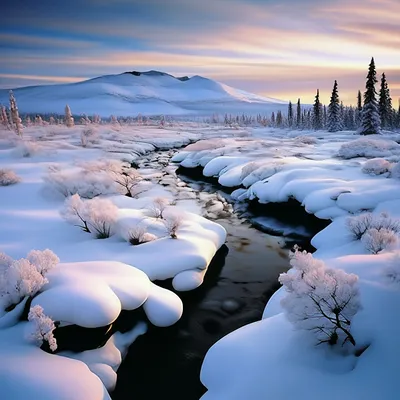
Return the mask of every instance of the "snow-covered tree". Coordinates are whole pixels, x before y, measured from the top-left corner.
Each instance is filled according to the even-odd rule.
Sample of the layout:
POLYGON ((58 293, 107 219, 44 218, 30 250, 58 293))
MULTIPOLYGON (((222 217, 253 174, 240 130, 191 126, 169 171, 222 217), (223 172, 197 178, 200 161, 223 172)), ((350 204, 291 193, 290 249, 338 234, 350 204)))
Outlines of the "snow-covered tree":
POLYGON ((342 130, 342 127, 340 115, 340 107, 337 81, 335 80, 330 101, 328 108, 328 116, 327 127, 329 132, 336 132, 342 130))
POLYGON ((349 274, 342 270, 329 268, 320 260, 316 259, 309 253, 296 250, 291 257, 292 270, 288 273, 281 274, 279 280, 286 290, 286 296, 280 301, 290 322, 297 328, 311 331, 315 333, 319 342, 333 345, 339 342, 343 344, 349 342, 355 346, 356 342, 351 332, 351 320, 360 308, 359 293, 357 285, 358 277, 353 274, 349 274))
POLYGON ((22 129, 23 131, 22 121, 19 115, 17 104, 13 93, 10 89, 9 95, 10 109, 11 119, 16 133, 20 136, 22 136, 22 129))
POLYGON ((36 306, 31 307, 28 315, 28 321, 32 323, 33 328, 30 336, 40 347, 44 341, 48 342, 49 347, 52 352, 57 351, 57 342, 54 336, 53 332, 56 328, 53 320, 49 317, 44 314, 43 308, 39 305, 34 305, 36 306))
POLYGON ((271 117, 271 126, 274 127, 276 126, 276 121, 275 114, 276 113, 272 112, 271 117))
POLYGON ((380 95, 379 102, 379 112, 381 121, 381 125, 383 129, 391 129, 393 125, 393 112, 392 101, 385 73, 382 73, 380 90, 379 95, 380 95))
POLYGON ((56 254, 52 250, 46 249, 42 251, 38 250, 31 250, 27 255, 27 260, 33 265, 34 265, 38 272, 43 276, 44 276, 51 270, 56 267, 60 260, 56 254))
POLYGON ((74 125, 74 117, 73 119, 72 114, 69 106, 68 103, 65 107, 65 125, 68 127, 73 127, 74 125))
POLYGON ((10 122, 8 116, 7 111, 5 106, 1 106, 0 109, 1 113, 1 117, 0 119, 2 124, 6 129, 10 129, 10 122))
POLYGON ((369 67, 369 71, 367 77, 366 86, 366 90, 364 94, 364 104, 362 114, 362 121, 360 130, 360 134, 366 135, 373 134, 379 134, 381 129, 379 112, 378 105, 376 98, 377 92, 376 94, 375 85, 377 82, 375 65, 374 58, 372 58, 369 67))
POLYGON ((321 110, 322 110, 320 101, 319 96, 319 89, 317 89, 317 91, 313 107, 312 124, 312 128, 315 130, 321 130, 323 126, 323 116, 321 110))

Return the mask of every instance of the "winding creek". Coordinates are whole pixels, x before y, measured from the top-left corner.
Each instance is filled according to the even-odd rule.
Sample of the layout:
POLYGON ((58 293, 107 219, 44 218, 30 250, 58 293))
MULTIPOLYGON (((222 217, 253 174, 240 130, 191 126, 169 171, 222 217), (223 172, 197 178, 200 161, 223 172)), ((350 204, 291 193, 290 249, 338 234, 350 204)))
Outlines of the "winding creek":
MULTIPOLYGON (((198 208, 203 215, 224 226, 228 234, 226 243, 218 252, 210 265, 203 285, 194 291, 177 293, 184 302, 184 314, 179 322, 168 328, 149 327, 148 333, 138 338, 131 347, 118 372, 117 387, 111 395, 114 400, 133 399, 138 400, 151 399, 198 400, 205 391, 199 379, 201 364, 208 349, 222 337, 244 325, 261 319, 266 302, 279 287, 277 280, 280 273, 288 269, 288 249, 294 243, 299 243, 309 249, 310 238, 323 227, 314 217, 307 216, 301 205, 290 203, 281 209, 254 204, 233 204, 229 194, 211 180, 203 178, 193 171, 186 171, 168 162, 175 151, 169 150, 146 155, 137 164, 143 172, 158 172, 152 180, 160 183, 174 195, 177 204, 198 208)), ((170 282, 156 282, 171 289, 170 282)))

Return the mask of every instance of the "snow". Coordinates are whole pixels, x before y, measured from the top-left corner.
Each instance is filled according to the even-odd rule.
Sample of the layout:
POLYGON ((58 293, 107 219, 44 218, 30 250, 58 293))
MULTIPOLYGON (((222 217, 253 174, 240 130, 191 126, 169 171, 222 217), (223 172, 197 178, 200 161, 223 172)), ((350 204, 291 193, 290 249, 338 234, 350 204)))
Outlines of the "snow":
MULTIPOLYGON (((210 115, 217 112, 238 114, 245 112, 249 112, 253 114, 271 112, 278 109, 285 110, 287 106, 287 102, 245 92, 206 78, 196 76, 184 81, 178 79, 170 75, 161 73, 142 73, 139 77, 128 73, 103 76, 81 82, 69 84, 25 87, 14 90, 20 112, 25 113, 54 113, 63 114, 66 103, 70 106, 72 113, 92 115, 98 114, 104 117, 108 117, 113 114, 118 116, 157 115, 210 115)), ((8 100, 8 90, 2 89, 0 93, 0 103, 6 104, 8 100)))
MULTIPOLYGON (((142 306, 149 323, 161 327, 173 325, 182 317, 183 303, 176 294, 153 283, 154 279, 171 279, 176 290, 190 290, 200 286, 212 258, 225 241, 226 230, 217 224, 187 210, 196 210, 192 202, 185 207, 185 203, 167 207, 164 214, 177 213, 182 221, 177 233, 177 239, 170 238, 162 220, 150 217, 148 207, 155 198, 168 195, 171 200, 175 197, 151 179, 144 181, 144 191, 135 198, 126 197, 115 190, 109 191, 102 178, 92 186, 95 202, 113 206, 112 236, 105 239, 99 239, 64 220, 61 212, 66 196, 45 179, 48 175, 59 171, 80 181, 71 185, 74 189, 91 185, 88 175, 102 174, 100 166, 106 160, 111 164, 114 160, 135 161, 141 156, 158 148, 168 149, 184 145, 214 132, 203 133, 195 129, 161 129, 150 126, 126 125, 99 125, 95 142, 82 145, 80 137, 84 126, 68 128, 61 126, 47 126, 24 128, 24 139, 16 139, 11 131, 0 131, 0 167, 14 171, 21 179, 17 184, 0 187, 0 250, 12 258, 2 257, 1 276, 12 260, 27 256, 33 264, 41 257, 40 270, 46 275, 39 293, 33 297, 30 307, 43 311, 42 320, 51 328, 53 320, 62 327, 75 324, 83 328, 107 327, 115 321, 123 310, 134 310, 142 306), (133 247, 127 240, 127 230, 134 228, 141 221, 155 240, 133 247), (51 249, 56 255, 52 258, 50 253, 29 252, 33 250, 51 249), (57 256, 61 261, 51 270, 49 263, 57 263, 57 256)), ((115 387, 117 370, 130 344, 147 329, 143 322, 137 324, 129 333, 115 333, 102 348, 78 353, 67 352, 47 354, 28 338, 32 331, 32 322, 19 321, 27 300, 26 296, 12 311, 0 311, 0 358, 8 361, 0 363, 0 385, 6 398, 24 399, 30 396, 42 399, 109 399, 108 391, 115 387)), ((28 261, 17 261, 23 267, 28 261)), ((53 332, 57 338, 57 327, 53 332)))
POLYGON ((361 309, 353 318, 351 329, 358 350, 367 349, 358 357, 343 349, 332 349, 327 346, 315 346, 316 338, 308 331, 296 330, 286 317, 281 302, 286 292, 282 289, 278 290, 267 303, 262 320, 238 329, 217 342, 207 353, 201 371, 201 380, 208 390, 202 399, 207 400, 264 399, 268 397, 279 399, 298 398, 335 399, 353 397, 371 400, 379 398, 394 400, 398 397, 396 378, 400 350, 396 339, 400 331, 397 306, 400 299, 398 262, 400 254, 397 232, 376 231, 373 227, 368 233, 374 235, 372 249, 368 236, 363 240, 356 240, 348 229, 346 221, 349 216, 371 210, 378 220, 381 212, 388 212, 391 218, 400 218, 400 196, 398 181, 390 172, 381 172, 381 167, 399 160, 398 134, 369 138, 358 138, 348 131, 339 133, 282 131, 258 128, 253 130, 251 138, 244 141, 234 138, 222 138, 219 145, 196 151, 185 148, 173 158, 180 165, 204 166, 205 175, 216 177, 221 185, 227 176, 226 186, 243 186, 231 194, 239 201, 254 199, 262 203, 283 202, 293 198, 300 202, 309 213, 314 213, 317 217, 332 220, 331 224, 313 238, 312 244, 317 250, 313 256, 325 263, 328 268, 339 269, 359 277, 359 286, 361 309), (251 173, 243 173, 248 163, 255 163, 267 172, 257 176, 252 166, 247 168, 251 173), (299 134, 317 138, 300 144, 296 138, 299 134), (376 242, 385 241, 385 249, 373 255, 376 242), (382 158, 366 165, 366 158, 382 158), (380 174, 365 174, 372 167, 380 174))

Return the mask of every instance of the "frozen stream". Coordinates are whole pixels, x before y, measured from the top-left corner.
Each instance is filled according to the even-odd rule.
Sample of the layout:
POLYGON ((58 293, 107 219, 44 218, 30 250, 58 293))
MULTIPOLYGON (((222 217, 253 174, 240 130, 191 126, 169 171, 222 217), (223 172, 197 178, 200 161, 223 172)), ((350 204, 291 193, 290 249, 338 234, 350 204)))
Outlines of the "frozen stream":
MULTIPOLYGON (((177 203, 186 208, 200 213, 224 226, 228 233, 226 245, 218 252, 208 270, 204 284, 194 291, 179 293, 184 303, 184 313, 182 319, 170 328, 158 328, 150 326, 148 333, 140 338, 132 345, 126 358, 118 371, 118 380, 116 389, 112 395, 113 399, 147 399, 198 400, 205 391, 199 379, 201 364, 207 350, 219 339, 230 332, 244 325, 260 319, 267 300, 279 286, 277 279, 280 273, 288 269, 287 248, 293 241, 293 229, 280 222, 278 216, 274 214, 274 223, 278 225, 283 236, 272 236, 254 228, 250 216, 259 221, 271 220, 270 216, 253 216, 242 207, 229 205, 229 194, 223 192, 213 183, 176 174, 177 166, 169 164, 169 160, 175 151, 164 151, 149 154, 140 160, 139 167, 152 180, 160 183, 170 192, 177 203)), ((303 227, 299 227, 299 232, 304 241, 308 241, 313 233, 303 227)), ((162 285, 169 287, 169 283, 165 281, 162 285)), ((259 228, 263 225, 256 223, 259 228)))

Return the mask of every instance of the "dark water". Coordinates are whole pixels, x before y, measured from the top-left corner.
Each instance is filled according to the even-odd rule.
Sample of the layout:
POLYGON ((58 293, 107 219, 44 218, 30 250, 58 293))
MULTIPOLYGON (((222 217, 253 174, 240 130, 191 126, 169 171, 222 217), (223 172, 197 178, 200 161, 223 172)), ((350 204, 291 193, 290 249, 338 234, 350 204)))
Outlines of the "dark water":
MULTIPOLYGON (((196 290, 177 294, 182 298, 184 305, 184 316, 174 326, 166 328, 157 328, 151 325, 147 334, 138 338, 132 345, 126 358, 119 369, 117 387, 111 395, 114 400, 133 399, 137 400, 152 399, 197 400, 204 394, 205 390, 199 379, 201 365, 207 351, 214 343, 227 334, 249 323, 260 320, 267 301, 279 287, 277 279, 280 273, 286 271, 289 266, 288 259, 287 238, 270 235, 254 228, 245 211, 240 212, 216 221, 225 227, 228 233, 226 245, 222 247, 215 257, 207 272, 204 284, 196 290)), ((217 192, 228 198, 230 193, 224 193, 215 184, 181 176, 182 180, 202 191, 217 192)), ((169 282, 163 282, 162 286, 169 287, 169 282)), ((309 241, 309 237, 303 238, 303 242, 309 241)), ((280 218, 274 213, 274 218, 280 218)), ((253 217, 257 214, 250 213, 253 217)))

